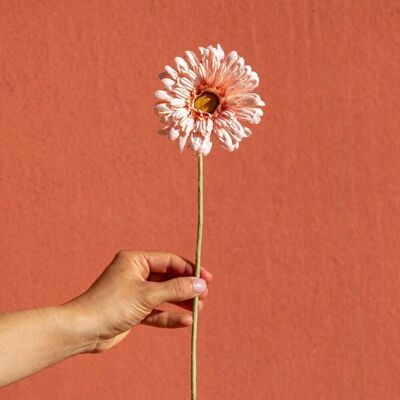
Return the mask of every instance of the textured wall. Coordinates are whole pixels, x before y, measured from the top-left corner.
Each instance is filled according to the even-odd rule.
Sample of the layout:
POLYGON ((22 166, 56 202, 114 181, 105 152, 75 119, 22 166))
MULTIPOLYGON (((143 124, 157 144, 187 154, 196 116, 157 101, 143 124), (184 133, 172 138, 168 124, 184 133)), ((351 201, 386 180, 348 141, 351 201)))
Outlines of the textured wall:
MULTIPOLYGON (((216 146, 205 160, 205 216, 203 262, 214 274, 214 284, 199 322, 199 399, 308 400, 388 400, 400 398, 400 237, 400 103, 400 7, 398 1, 132 1, 40 1, 0 0, 0 310, 61 303, 85 290, 120 248, 173 251, 193 259, 196 236, 196 157, 189 151, 180 156, 175 144, 156 134, 159 124, 152 111, 159 70, 184 50, 220 42, 226 50, 237 49, 261 76, 260 94, 267 102, 266 117, 237 153, 228 153, 216 146)), ((105 354, 76 357, 0 391, 0 400, 74 399, 187 399, 189 394, 190 330, 166 331, 140 326, 120 346, 105 354)))

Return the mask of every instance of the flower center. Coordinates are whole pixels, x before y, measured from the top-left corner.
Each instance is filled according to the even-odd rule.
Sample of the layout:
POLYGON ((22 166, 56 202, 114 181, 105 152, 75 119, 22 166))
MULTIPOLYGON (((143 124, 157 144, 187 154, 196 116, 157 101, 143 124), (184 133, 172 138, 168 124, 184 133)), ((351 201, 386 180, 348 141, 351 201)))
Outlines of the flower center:
POLYGON ((204 92, 194 100, 194 106, 198 111, 207 113, 212 114, 217 108, 219 104, 219 97, 215 94, 211 92, 204 92))

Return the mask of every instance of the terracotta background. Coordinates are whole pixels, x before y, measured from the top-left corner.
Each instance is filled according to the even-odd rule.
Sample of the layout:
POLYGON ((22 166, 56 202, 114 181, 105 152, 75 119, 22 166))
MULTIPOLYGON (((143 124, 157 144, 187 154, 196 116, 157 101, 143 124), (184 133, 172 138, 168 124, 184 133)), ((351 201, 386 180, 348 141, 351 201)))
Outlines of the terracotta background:
MULTIPOLYGON (((6 310, 64 302, 87 288, 120 248, 174 251, 193 260, 196 236, 196 158, 190 150, 180 156, 175 144, 156 134, 159 124, 153 113, 153 91, 159 88, 157 73, 185 50, 219 42, 226 50, 237 49, 261 76, 259 91, 268 104, 264 120, 234 155, 216 147, 205 161, 205 216, 203 262, 216 277, 199 326, 199 399, 306 400, 390 400, 400 398, 400 178, 400 35, 400 6, 398 1, 94 1, 40 1, 0 0, 0 309, 6 310)), ((66 399, 189 399, 190 330, 167 331, 141 326, 122 344, 106 354, 78 356, 0 391, 1 400, 66 399)))

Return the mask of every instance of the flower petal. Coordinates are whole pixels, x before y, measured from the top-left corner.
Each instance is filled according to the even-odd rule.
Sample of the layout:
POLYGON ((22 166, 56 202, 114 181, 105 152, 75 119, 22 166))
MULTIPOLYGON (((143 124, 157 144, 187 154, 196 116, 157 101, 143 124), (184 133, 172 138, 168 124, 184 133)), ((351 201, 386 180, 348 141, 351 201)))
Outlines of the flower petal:
POLYGON ((173 119, 174 121, 178 121, 188 116, 189 112, 186 108, 181 108, 177 110, 173 113, 173 119))
POLYGON ((237 141, 234 145, 232 138, 226 130, 222 127, 219 127, 214 130, 220 143, 221 143, 222 147, 229 151, 233 151, 239 147, 238 143, 236 146, 237 141))
POLYGON ((210 152, 212 147, 212 143, 209 138, 210 137, 205 137, 201 145, 200 149, 200 153, 204 155, 202 156, 207 156, 210 152))
POLYGON ((242 94, 238 94, 231 96, 228 97, 227 103, 230 105, 244 107, 250 107, 265 106, 265 103, 264 103, 259 95, 254 93, 244 93, 242 94))
POLYGON ((172 127, 169 131, 169 139, 172 141, 176 140, 179 136, 180 134, 180 130, 176 127, 172 127))
POLYGON ((178 79, 179 75, 175 69, 168 65, 164 66, 165 70, 172 79, 174 80, 178 79))
POLYGON ((177 68, 180 73, 184 73, 182 72, 188 71, 189 67, 185 60, 181 57, 175 57, 175 61, 177 68))
POLYGON ((259 108, 246 108, 242 107, 238 108, 239 107, 235 108, 235 112, 238 120, 242 120, 253 124, 258 124, 261 120, 261 116, 263 115, 263 111, 259 108))
POLYGON ((161 100, 169 101, 173 99, 174 98, 165 91, 163 90, 157 90, 154 94, 156 98, 157 98, 161 100))
POLYGON ((190 97, 190 93, 183 85, 179 84, 177 84, 174 89, 173 91, 176 96, 184 99, 188 99, 190 97))
POLYGON ((181 108, 186 106, 187 102, 185 99, 181 98, 173 98, 170 102, 171 108, 177 110, 175 109, 181 108))
POLYGON ((161 81, 164 86, 167 90, 172 91, 173 88, 175 84, 175 81, 169 78, 165 78, 161 79, 161 81))
POLYGON ((192 82, 187 78, 184 77, 179 80, 178 86, 183 85, 186 90, 191 91, 194 89, 194 86, 192 82))
POLYGON ((200 148, 202 144, 202 139, 200 136, 193 134, 192 134, 190 138, 190 145, 191 149, 197 152, 200 148))
POLYGON ((197 70, 196 69, 200 63, 200 62, 196 54, 192 51, 185 51, 186 56, 189 64, 191 66, 193 70, 197 70))
POLYGON ((185 136, 180 136, 178 142, 178 147, 181 153, 182 153, 185 147, 187 140, 189 136, 190 132, 187 132, 183 135, 185 136))
POLYGON ((168 104, 166 103, 156 103, 154 106, 154 110, 160 115, 166 114, 170 114, 172 111, 168 104))

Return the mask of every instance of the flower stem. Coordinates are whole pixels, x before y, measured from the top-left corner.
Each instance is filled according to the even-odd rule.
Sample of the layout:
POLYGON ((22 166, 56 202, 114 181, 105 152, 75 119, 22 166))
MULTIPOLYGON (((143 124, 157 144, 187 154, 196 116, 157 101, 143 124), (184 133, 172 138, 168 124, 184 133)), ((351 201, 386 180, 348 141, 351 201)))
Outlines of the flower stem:
MULTIPOLYGON (((195 275, 198 279, 200 276, 201 245, 202 241, 203 215, 203 157, 201 153, 198 156, 198 224, 197 235, 196 258, 196 266, 195 275)), ((198 315, 198 297, 195 297, 193 301, 193 314, 192 337, 191 370, 191 399, 196 400, 197 396, 197 384, 196 352, 197 327, 198 315)))

